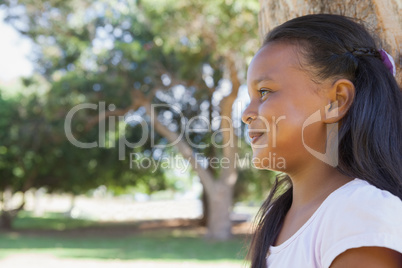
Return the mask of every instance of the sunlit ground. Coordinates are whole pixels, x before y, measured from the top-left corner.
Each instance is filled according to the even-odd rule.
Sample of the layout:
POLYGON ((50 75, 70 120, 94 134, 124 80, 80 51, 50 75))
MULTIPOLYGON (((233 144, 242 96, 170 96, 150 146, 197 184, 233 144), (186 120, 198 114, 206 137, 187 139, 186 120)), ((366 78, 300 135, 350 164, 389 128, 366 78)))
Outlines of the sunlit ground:
MULTIPOLYGON (((41 215, 36 217, 34 211, 22 212, 14 223, 14 231, 0 234, 0 267, 10 268, 19 267, 101 267, 232 267, 246 267, 244 257, 246 252, 247 234, 250 230, 250 223, 235 224, 233 239, 223 242, 214 242, 204 239, 205 229, 196 226, 196 215, 193 211, 198 211, 199 204, 197 200, 189 200, 138 202, 111 199, 106 203, 93 202, 89 199, 84 198, 76 200, 77 216, 82 216, 77 218, 66 217, 67 213, 59 212, 48 212, 56 209, 58 203, 64 210, 68 207, 64 199, 46 196, 45 202, 41 202, 41 215), (100 220, 94 220, 94 215, 101 215, 106 210, 110 211, 100 220), (162 220, 156 220, 158 215, 162 220), (146 218, 141 219, 138 214, 146 218)), ((237 206, 235 210, 242 213, 236 215, 241 217, 254 212, 255 208, 237 206)), ((33 204, 28 204, 27 208, 34 208, 33 204)))

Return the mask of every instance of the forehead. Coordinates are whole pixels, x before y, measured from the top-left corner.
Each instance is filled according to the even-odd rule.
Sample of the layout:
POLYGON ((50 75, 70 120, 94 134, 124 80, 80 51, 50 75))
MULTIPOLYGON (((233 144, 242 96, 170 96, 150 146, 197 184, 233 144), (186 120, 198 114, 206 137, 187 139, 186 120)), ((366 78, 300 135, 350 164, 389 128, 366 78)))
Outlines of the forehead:
POLYGON ((298 55, 296 49, 294 45, 283 43, 277 43, 269 43, 261 48, 254 57, 250 64, 247 74, 247 81, 253 83, 258 83, 262 79, 271 79, 293 71, 300 70, 300 64, 298 59, 298 55))

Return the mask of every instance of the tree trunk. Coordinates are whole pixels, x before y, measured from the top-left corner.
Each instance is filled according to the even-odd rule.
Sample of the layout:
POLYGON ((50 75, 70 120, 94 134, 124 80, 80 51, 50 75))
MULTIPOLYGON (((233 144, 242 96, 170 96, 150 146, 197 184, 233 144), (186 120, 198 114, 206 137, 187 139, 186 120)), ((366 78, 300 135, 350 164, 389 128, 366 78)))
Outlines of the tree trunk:
POLYGON ((0 219, 0 229, 3 230, 11 230, 12 228, 12 223, 18 214, 18 212, 24 208, 25 202, 25 193, 21 193, 23 194, 22 198, 22 202, 19 207, 15 208, 12 208, 10 204, 11 201, 14 193, 11 187, 6 187, 6 189, 1 193, 0 191, 0 197, 1 195, 0 202, 2 203, 0 219))
POLYGON ((12 222, 14 217, 13 217, 9 211, 2 211, 0 218, 0 230, 7 230, 7 231, 12 229, 12 222))
POLYGON ((237 151, 237 135, 230 135, 235 133, 233 125, 228 119, 232 118, 232 109, 234 102, 237 97, 241 83, 238 76, 235 60, 228 55, 225 59, 232 86, 230 94, 224 97, 219 104, 222 118, 220 125, 222 132, 222 144, 227 145, 222 147, 222 156, 229 160, 229 165, 224 168, 222 166, 219 178, 215 178, 213 172, 208 168, 202 167, 195 157, 195 152, 185 139, 180 138, 179 134, 170 130, 159 121, 156 116, 151 104, 151 97, 146 97, 141 91, 132 91, 132 104, 133 108, 145 107, 146 112, 150 118, 153 129, 170 142, 175 142, 175 146, 184 158, 188 160, 192 167, 197 173, 207 194, 208 209, 207 222, 208 233, 207 237, 217 240, 224 240, 231 237, 231 223, 230 214, 232 206, 233 194, 233 189, 238 177, 235 163, 237 151))
POLYGON ((211 238, 217 240, 225 240, 229 239, 232 235, 231 231, 232 225, 230 217, 231 212, 232 208, 233 196, 233 187, 220 181, 215 181, 213 189, 207 190, 208 196, 207 200, 208 202, 209 210, 207 222, 208 231, 206 237, 211 238))
POLYGON ((7 194, 6 192, 8 191, 7 186, 4 192, 0 192, 0 201, 1 205, 0 210, 0 230, 9 230, 13 227, 11 226, 12 221, 10 216, 11 216, 6 210, 8 206, 8 200, 6 200, 7 194))
MULTIPOLYGON (((208 232, 207 237, 216 240, 224 240, 231 237, 231 228, 230 211, 232 206, 233 192, 233 188, 237 178, 237 173, 234 167, 234 160, 231 161, 232 165, 228 168, 222 171, 221 178, 216 179, 212 173, 208 168, 203 168, 198 162, 191 147, 187 144, 185 140, 182 139, 177 142, 175 146, 185 159, 188 159, 192 167, 197 173, 203 185, 204 190, 207 195, 208 208, 207 223, 208 232)), ((137 95, 136 101, 141 100, 141 104, 145 106, 148 115, 150 115, 152 126, 158 133, 166 138, 170 142, 176 141, 179 137, 178 133, 171 131, 155 118, 151 106, 150 100, 143 99, 137 95)), ((235 147, 223 149, 225 155, 230 155, 230 159, 235 157, 235 147)), ((228 111, 231 112, 232 103, 229 107, 228 111)))
POLYGON ((71 218, 74 218, 74 215, 72 214, 75 206, 76 196, 75 194, 71 193, 69 194, 70 200, 70 208, 65 212, 65 216, 66 215, 71 218))
POLYGON ((204 186, 201 198, 202 206, 202 210, 203 214, 201 219, 200 222, 200 226, 207 227, 208 222, 209 208, 208 201, 208 197, 204 186))
POLYGON ((44 188, 40 188, 35 191, 34 208, 34 216, 38 217, 42 217, 44 215, 45 211, 45 203, 46 201, 44 199, 46 191, 44 188))
POLYGON ((396 78, 400 86, 402 85, 402 28, 402 15, 402 2, 399 0, 368 0, 364 1, 344 0, 306 0, 302 1, 298 0, 260 0, 261 8, 259 16, 259 26, 261 39, 267 32, 276 26, 292 18, 308 14, 327 13, 336 14, 340 14, 363 20, 371 29, 375 30, 376 33, 383 42, 382 46, 386 51, 394 57, 397 71, 396 78))

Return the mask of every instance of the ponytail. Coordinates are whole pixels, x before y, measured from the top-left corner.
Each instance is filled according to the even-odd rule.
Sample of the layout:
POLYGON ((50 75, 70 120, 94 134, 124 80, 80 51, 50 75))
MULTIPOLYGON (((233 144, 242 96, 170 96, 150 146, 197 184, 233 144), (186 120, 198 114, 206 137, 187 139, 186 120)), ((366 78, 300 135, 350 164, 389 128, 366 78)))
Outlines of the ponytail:
POLYGON ((389 70, 385 68, 377 58, 366 56, 357 57, 358 64, 353 82, 356 89, 356 95, 354 101, 347 114, 342 120, 339 132, 339 149, 340 155, 339 159, 338 170, 347 175, 363 179, 381 189, 386 190, 397 196, 402 200, 402 162, 402 118, 401 114, 402 108, 402 101, 401 92, 396 81, 389 70))
POLYGON ((266 266, 266 258, 270 246, 274 244, 277 237, 281 229, 285 217, 292 203, 292 196, 293 190, 290 177, 286 175, 282 178, 278 175, 268 197, 263 204, 258 213, 256 218, 260 220, 256 224, 256 230, 251 242, 250 250, 247 257, 251 260, 252 265, 251 268, 260 268, 266 266), (280 193, 284 191, 284 193, 280 193))

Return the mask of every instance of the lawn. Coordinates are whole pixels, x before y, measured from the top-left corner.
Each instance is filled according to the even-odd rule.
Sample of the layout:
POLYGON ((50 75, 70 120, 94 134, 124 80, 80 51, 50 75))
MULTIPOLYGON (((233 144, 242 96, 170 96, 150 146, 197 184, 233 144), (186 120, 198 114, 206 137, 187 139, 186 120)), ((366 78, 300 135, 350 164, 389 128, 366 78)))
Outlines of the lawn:
POLYGON ((34 217, 28 213, 22 213, 14 223, 14 231, 0 234, 0 258, 19 253, 43 253, 62 258, 89 259, 95 259, 104 260, 108 259, 131 260, 176 261, 207 262, 227 262, 240 263, 244 262, 245 250, 245 241, 244 236, 238 236, 228 241, 222 242, 213 242, 204 239, 198 228, 189 226, 183 227, 156 228, 151 230, 143 229, 136 223, 103 224, 95 222, 72 219, 67 219, 58 214, 49 214, 41 218, 34 217))

